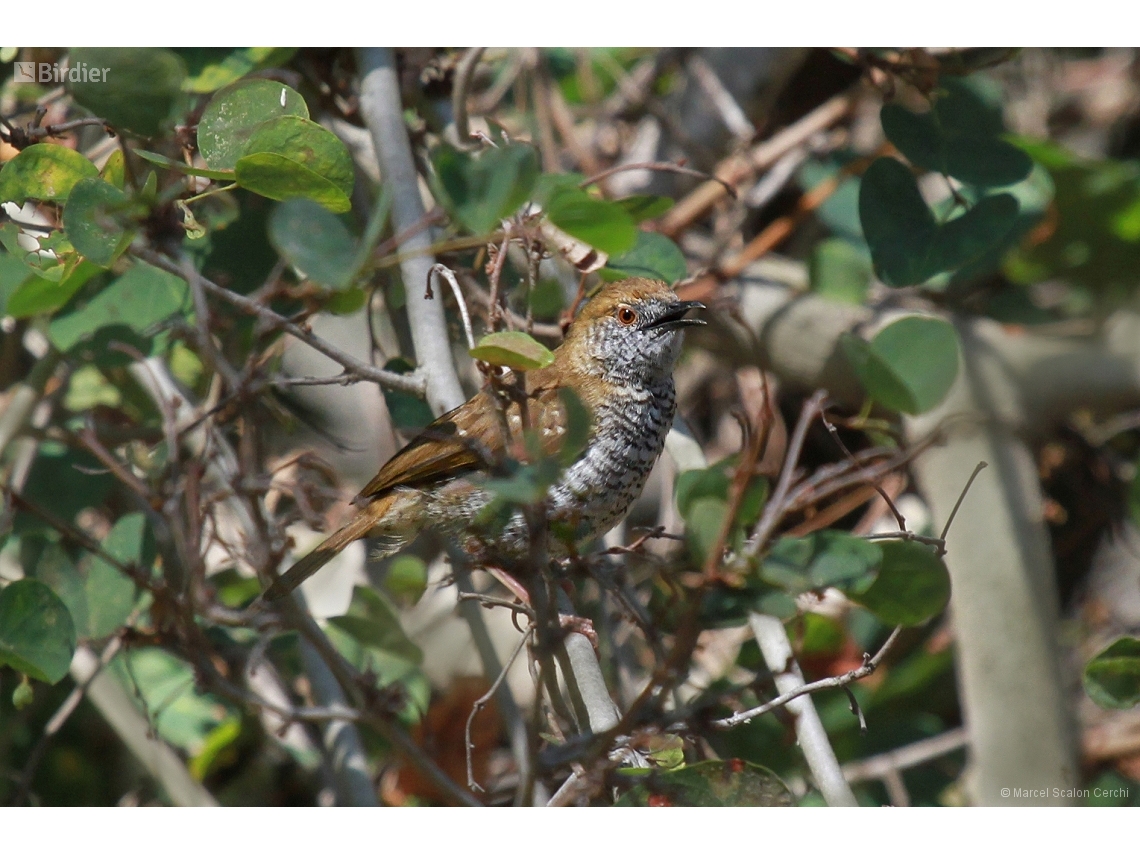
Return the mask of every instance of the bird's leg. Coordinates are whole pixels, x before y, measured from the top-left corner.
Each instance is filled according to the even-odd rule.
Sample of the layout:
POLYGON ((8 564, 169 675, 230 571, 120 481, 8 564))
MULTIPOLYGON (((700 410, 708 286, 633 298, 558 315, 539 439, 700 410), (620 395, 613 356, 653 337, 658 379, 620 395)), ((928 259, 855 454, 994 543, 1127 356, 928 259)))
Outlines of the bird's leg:
MULTIPOLYGON (((578 633, 589 639, 596 653, 598 651, 598 637, 591 620, 577 615, 569 614, 558 614, 560 628, 565 631, 578 633)), ((532 605, 530 595, 526 587, 522 583, 509 573, 501 568, 486 564, 483 568, 527 606, 532 605)), ((564 586, 569 586, 569 582, 565 582, 564 586)))

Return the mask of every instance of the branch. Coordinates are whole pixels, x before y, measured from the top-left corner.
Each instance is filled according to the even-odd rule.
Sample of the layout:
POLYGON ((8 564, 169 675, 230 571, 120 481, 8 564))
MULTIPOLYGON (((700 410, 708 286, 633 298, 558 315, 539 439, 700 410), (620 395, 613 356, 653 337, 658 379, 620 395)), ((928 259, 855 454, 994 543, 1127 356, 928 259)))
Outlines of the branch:
POLYGON ((847 93, 835 96, 799 120, 753 148, 744 155, 734 155, 719 164, 715 172, 717 179, 701 184, 666 213, 659 224, 661 232, 672 238, 704 214, 726 195, 724 184, 736 187, 755 174, 767 170, 789 151, 804 143, 817 133, 826 129, 844 117, 854 104, 854 95, 847 93))
MULTIPOLYGON (((392 215, 394 231, 398 233, 413 227, 426 216, 405 126, 394 53, 389 48, 361 48, 356 52, 360 76, 360 110, 373 139, 382 175, 392 196, 392 215)), ((437 416, 456 407, 466 399, 454 367, 442 301, 427 299, 419 287, 426 282, 435 260, 426 250, 431 243, 429 234, 419 232, 408 237, 402 245, 405 250, 424 253, 403 258, 400 267, 407 297, 407 311, 418 365, 425 378, 427 402, 437 416)))
POLYGON ((901 627, 896 627, 877 653, 872 657, 866 657, 863 665, 842 675, 823 679, 807 684, 802 684, 759 706, 713 722, 712 726, 718 729, 730 729, 788 704, 799 697, 827 689, 844 687, 873 673, 880 664, 901 633, 901 627))
MULTIPOLYGON (((795 729, 798 742, 814 778, 829 806, 857 806, 857 801, 844 777, 817 712, 809 697, 804 696, 788 700, 788 708, 795 716, 795 729)), ((777 618, 752 612, 749 621, 766 663, 775 676, 777 688, 785 694, 804 687, 803 675, 795 659, 782 622, 777 618)))
MULTIPOLYGON (((361 381, 368 380, 389 388, 417 395, 424 395, 425 381, 417 375, 403 375, 380 369, 359 360, 326 341, 290 321, 262 304, 220 286, 200 274, 197 279, 204 291, 248 313, 264 320, 274 329, 281 329, 343 366, 347 374, 361 381)), ((157 252, 145 249, 133 252, 137 257, 150 264, 184 279, 187 274, 181 267, 157 252)))

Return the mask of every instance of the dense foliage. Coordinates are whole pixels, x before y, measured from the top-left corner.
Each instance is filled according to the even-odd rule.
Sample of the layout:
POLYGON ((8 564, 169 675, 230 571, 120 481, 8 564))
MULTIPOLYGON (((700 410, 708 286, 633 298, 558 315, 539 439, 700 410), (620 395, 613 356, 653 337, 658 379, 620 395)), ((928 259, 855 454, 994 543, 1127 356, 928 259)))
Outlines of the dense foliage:
MULTIPOLYGON (((807 680, 835 678, 813 701, 860 803, 963 803, 964 736, 955 680, 948 531, 930 519, 909 469, 945 426, 918 438, 913 417, 936 414, 963 381, 964 325, 986 317, 1017 328, 1100 323, 1135 298, 1140 175, 1131 159, 1081 158, 1054 140, 1010 135, 1002 109, 1025 69, 1016 52, 775 52, 786 71, 738 91, 749 133, 733 130, 732 97, 700 52, 620 50, 397 51, 402 119, 419 175, 377 172, 377 142, 362 82, 364 54, 334 49, 22 49, 0 54, 0 299, 4 507, 0 568, 0 800, 17 803, 364 803, 535 802, 570 782, 568 801, 602 804, 776 804, 833 801, 796 742, 786 698, 764 715, 785 670, 747 629, 777 619, 807 680), (531 603, 522 603, 431 535, 383 562, 348 556, 343 604, 312 619, 303 599, 268 609, 257 594, 343 516, 343 503, 374 471, 351 471, 343 450, 397 446, 432 420, 430 378, 407 305, 426 289, 439 304, 467 392, 547 364, 574 309, 601 283, 632 275, 661 279, 711 306, 712 333, 691 335, 678 378, 682 414, 697 442, 670 447, 653 487, 610 545, 533 572, 531 603), (783 291, 859 311, 829 346, 829 398, 798 387, 734 303, 732 287, 771 285, 776 244, 800 273, 783 291), (588 702, 558 688, 553 669, 582 680, 541 601, 565 594, 598 633, 597 662, 621 715, 599 734, 588 702), (485 674, 476 679, 433 673, 417 611, 455 572, 485 674), (534 667, 529 696, 493 683, 503 665, 480 641, 484 619, 534 667), (340 422, 306 392, 319 385, 360 398, 380 385, 369 425, 340 422), (938 737, 948 746, 923 765, 865 773, 858 761, 938 737), (105 81, 25 82, 26 68, 109 69, 105 81), (833 117, 769 155, 763 147, 824 111, 833 117), (147 762, 125 734, 133 728, 173 749, 147 762), (291 355, 309 346, 336 364, 314 378, 291 355), (694 88, 722 108, 712 121, 684 105, 694 88), (672 140, 649 156, 633 155, 648 126, 672 140), (413 224, 397 220, 408 189, 428 210, 413 224), (408 281, 408 259, 430 255, 427 281, 408 281), (364 758, 364 785, 344 769, 345 757, 364 758)), ((569 399, 571 434, 554 457, 529 448, 494 474, 495 512, 541 513, 546 491, 589 439, 588 414, 569 399)), ((1083 682, 1097 704, 1127 710, 1140 702, 1140 641, 1125 634, 1090 660, 1083 682)), ((1118 795, 1086 801, 1138 803, 1136 754, 1090 760, 1085 781, 1118 795)), ((1115 486, 1128 482, 1139 435, 1132 422, 1100 442, 1115 486)))

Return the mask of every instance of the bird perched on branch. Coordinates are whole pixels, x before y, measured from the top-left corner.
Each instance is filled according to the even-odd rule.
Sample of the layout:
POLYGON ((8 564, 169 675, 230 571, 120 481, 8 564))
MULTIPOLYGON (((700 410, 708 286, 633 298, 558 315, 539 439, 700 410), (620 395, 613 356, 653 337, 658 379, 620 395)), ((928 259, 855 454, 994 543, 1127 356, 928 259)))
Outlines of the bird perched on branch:
POLYGON ((558 455, 572 422, 564 389, 572 391, 589 415, 589 435, 581 451, 549 487, 543 504, 548 528, 561 534, 548 537, 547 549, 553 554, 567 554, 567 541, 582 542, 604 534, 624 516, 640 491, 661 452, 676 410, 673 370, 681 349, 683 327, 705 322, 685 315, 703 304, 681 301, 663 282, 634 278, 607 285, 577 314, 549 366, 524 373, 516 395, 498 395, 486 388, 459 407, 438 418, 382 467, 354 501, 359 507, 352 519, 289 569, 265 593, 270 601, 286 595, 354 540, 370 535, 380 541, 381 555, 393 554, 426 528, 463 535, 469 552, 522 557, 528 554, 528 528, 523 514, 516 511, 499 530, 489 529, 484 516, 495 495, 486 482, 511 457, 518 459, 526 428, 532 430, 544 455, 558 455))

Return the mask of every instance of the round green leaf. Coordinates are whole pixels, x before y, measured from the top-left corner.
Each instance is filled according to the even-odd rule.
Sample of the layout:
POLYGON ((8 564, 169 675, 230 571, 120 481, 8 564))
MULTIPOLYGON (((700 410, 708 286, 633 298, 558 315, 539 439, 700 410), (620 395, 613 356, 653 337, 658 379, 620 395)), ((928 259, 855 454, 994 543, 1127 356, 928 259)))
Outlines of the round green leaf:
POLYGON ((1127 637, 1119 639, 1095 656, 1086 666, 1083 676, 1083 683, 1090 698, 1100 706, 1110 709, 1126 709, 1140 704, 1140 639, 1127 637))
POLYGON ((298 116, 307 120, 309 116, 307 104, 299 93, 284 84, 264 79, 240 81, 217 92, 206 106, 198 125, 198 145, 202 155, 212 170, 233 170, 254 130, 263 123, 284 116, 298 116))
POLYGON ((183 91, 197 93, 206 93, 215 91, 238 80, 253 71, 286 63, 297 50, 293 48, 248 47, 244 48, 184 48, 177 51, 189 67, 190 76, 183 82, 183 91))
POLYGON ((418 601, 426 589, 427 583, 427 570, 423 560, 416 556, 404 553, 393 560, 384 579, 384 584, 388 591, 401 601, 413 604, 418 601))
POLYGON ((880 114, 880 120, 887 139, 914 165, 927 170, 945 172, 943 137, 932 112, 917 114, 897 104, 883 105, 880 114))
POLYGON ((945 167, 947 173, 965 183, 983 187, 996 187, 1010 185, 1024 180, 1033 168, 1033 161, 1024 151, 1001 139, 968 135, 952 135, 947 138, 946 144, 945 167))
POLYGON ((518 370, 531 370, 545 367, 553 363, 554 357, 551 351, 528 334, 518 331, 510 331, 489 334, 480 339, 475 348, 469 351, 472 357, 494 365, 499 365, 518 370))
MULTIPOLYGON (((134 583, 116 567, 97 555, 90 564, 85 585, 88 617, 86 636, 92 638, 103 638, 123 626, 134 607, 137 593, 134 583)), ((122 516, 101 543, 102 550, 125 565, 141 566, 149 562, 146 519, 142 513, 133 513, 122 516)))
POLYGON ((48 335, 57 348, 66 351, 86 337, 107 326, 124 325, 140 334, 177 312, 188 309, 189 300, 188 287, 185 280, 142 262, 136 262, 130 269, 80 308, 55 318, 48 328, 48 335))
POLYGON ((848 591, 848 596, 871 611, 885 623, 911 626, 919 624, 942 611, 949 602, 951 590, 950 577, 943 561, 930 547, 913 541, 881 541, 882 562, 878 574, 867 587, 857 586, 848 591))
POLYGON ((686 543, 694 560, 703 564, 716 545, 717 539, 728 513, 728 505, 724 499, 710 496, 703 496, 692 501, 685 516, 686 530, 686 543))
MULTIPOLYGON (((266 153, 280 155, 326 179, 347 197, 351 195, 354 184, 354 170, 351 154, 338 137, 318 124, 300 116, 286 115, 263 123, 254 129, 244 147, 238 164, 248 156, 266 153)), ((241 182, 241 170, 237 179, 241 182)))
POLYGON ((94 264, 79 264, 67 278, 57 282, 37 276, 33 276, 16 288, 8 299, 6 313, 15 318, 24 318, 47 313, 52 313, 66 305, 77 292, 98 269, 94 264))
POLYGON ((133 237, 133 231, 128 231, 125 222, 130 201, 125 192, 100 178, 88 178, 76 183, 64 208, 63 219, 65 232, 75 248, 86 258, 95 264, 106 267, 128 247, 133 237))
POLYGON ((893 158, 882 157, 875 160, 862 177, 859 194, 859 213, 863 231, 879 278, 888 286, 897 287, 919 284, 932 276, 928 258, 938 227, 933 215, 922 198, 914 177, 906 166, 893 158))
POLYGON ((707 468, 688 470, 677 475, 674 491, 676 506, 682 517, 687 517, 694 502, 701 498, 716 498, 723 501, 727 498, 731 482, 724 465, 718 464, 707 468))
POLYGON ((334 213, 342 213, 351 209, 351 201, 348 195, 329 180, 282 155, 264 152, 241 157, 236 166, 236 180, 239 185, 262 196, 279 201, 300 197, 312 199, 334 213))
POLYGON ((869 345, 856 337, 847 335, 841 339, 841 345, 868 394, 879 403, 896 411, 914 415, 929 411, 942 401, 957 377, 959 358, 957 334, 952 325, 942 319, 916 316, 899 319, 881 330, 869 345))
POLYGON ((617 255, 610 255, 606 266, 599 273, 604 279, 613 280, 633 276, 662 280, 671 284, 687 276, 687 268, 684 256, 675 243, 669 238, 662 234, 638 230, 635 245, 627 251, 617 255))
POLYGON ((784 537, 777 540, 762 561, 760 575, 763 580, 793 593, 799 593, 807 590, 833 586, 844 588, 860 584, 869 584, 882 559, 880 545, 841 531, 824 530, 800 538, 784 537))
POLYGON ((539 174, 538 156, 532 145, 513 144, 487 150, 476 156, 445 146, 439 146, 432 153, 435 185, 441 201, 462 225, 475 234, 485 234, 496 228, 502 219, 514 213, 527 199, 539 174))
POLYGON ((638 231, 632 217, 619 205, 613 202, 597 199, 578 189, 565 189, 553 195, 546 207, 546 214, 550 222, 566 233, 612 256, 623 253, 633 248, 637 240, 638 231))
POLYGON ((927 260, 929 276, 947 270, 953 270, 978 259, 1001 243, 1016 224, 1019 212, 1019 203, 1015 197, 1007 193, 1002 193, 980 199, 972 208, 960 216, 941 225, 928 252, 927 260))
POLYGON ((57 145, 42 143, 30 146, 22 151, 0 169, 0 201, 11 202, 21 206, 28 198, 44 201, 62 202, 67 199, 73 187, 82 179, 98 177, 98 170, 93 163, 76 151, 57 145))
POLYGON ((0 665, 7 665, 38 680, 54 684, 67 674, 76 645, 76 630, 70 614, 60 598, 44 583, 33 579, 24 579, 8 585, 0 591, 0 665))
POLYGON ((316 282, 334 290, 344 289, 352 284, 356 267, 357 242, 340 219, 325 208, 308 198, 294 198, 283 202, 275 208, 269 220, 269 240, 282 257, 316 282))
POLYGON ((865 297, 872 273, 872 264, 869 255, 865 249, 841 238, 830 238, 819 243, 813 251, 809 269, 811 288, 822 296, 844 303, 861 304, 865 297))
POLYGON ((131 47, 127 48, 74 48, 70 53, 69 61, 72 69, 107 69, 95 80, 69 82, 68 87, 76 101, 117 129, 131 131, 144 136, 155 136, 174 118, 186 72, 182 59, 172 51, 164 48, 131 47))

